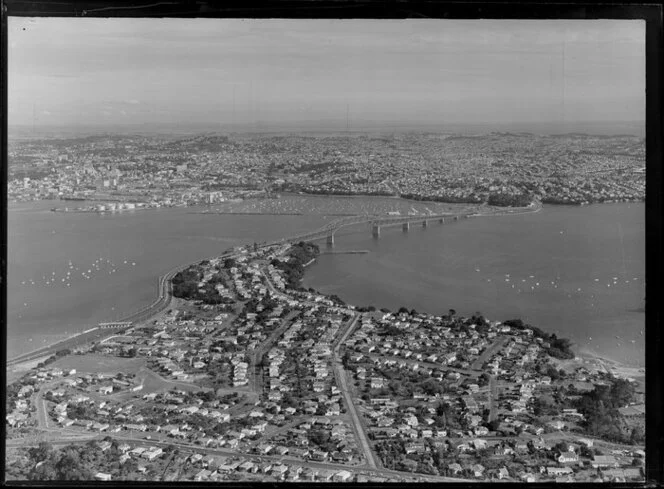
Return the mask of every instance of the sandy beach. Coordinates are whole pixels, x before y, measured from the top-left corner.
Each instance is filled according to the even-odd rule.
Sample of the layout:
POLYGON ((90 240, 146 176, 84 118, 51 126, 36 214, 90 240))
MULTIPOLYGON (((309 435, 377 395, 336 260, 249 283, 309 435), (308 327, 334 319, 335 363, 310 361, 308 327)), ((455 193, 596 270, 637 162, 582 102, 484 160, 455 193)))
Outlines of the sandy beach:
POLYGON ((562 369, 570 371, 582 366, 590 371, 601 371, 609 373, 616 377, 636 381, 641 389, 645 390, 645 367, 631 367, 614 360, 602 357, 596 353, 582 348, 577 353, 575 359, 565 360, 552 359, 553 363, 562 369))
POLYGON ((611 373, 615 376, 620 378, 633 379, 640 382, 645 380, 645 367, 630 367, 613 360, 602 357, 590 351, 581 348, 577 357, 591 365, 595 365, 599 368, 602 368, 606 371, 611 373))

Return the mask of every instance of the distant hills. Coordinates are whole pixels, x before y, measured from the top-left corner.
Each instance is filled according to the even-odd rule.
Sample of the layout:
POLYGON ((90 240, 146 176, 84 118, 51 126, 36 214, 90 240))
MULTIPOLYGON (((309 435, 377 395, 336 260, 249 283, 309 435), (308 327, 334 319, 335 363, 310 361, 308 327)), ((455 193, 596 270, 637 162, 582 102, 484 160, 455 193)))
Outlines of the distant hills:
POLYGON ((549 122, 531 122, 479 123, 451 123, 396 121, 354 121, 347 127, 346 120, 332 120, 264 122, 238 124, 218 123, 144 123, 120 125, 25 126, 9 126, 8 131, 10 138, 51 137, 65 137, 100 134, 155 134, 188 135, 206 132, 245 133, 355 134, 360 133, 439 133, 469 135, 489 134, 518 136, 547 135, 571 137, 602 136, 612 137, 619 136, 645 137, 645 121, 625 121, 549 122))

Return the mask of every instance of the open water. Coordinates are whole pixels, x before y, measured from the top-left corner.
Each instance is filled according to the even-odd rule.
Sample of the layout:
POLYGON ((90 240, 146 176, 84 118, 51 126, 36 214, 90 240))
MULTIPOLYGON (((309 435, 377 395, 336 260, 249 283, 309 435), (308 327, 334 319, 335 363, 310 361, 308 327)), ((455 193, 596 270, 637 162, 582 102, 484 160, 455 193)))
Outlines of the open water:
MULTIPOLYGON (((479 311, 491 319, 500 320, 519 317, 543 329, 571 338, 578 346, 632 365, 644 365, 645 227, 644 204, 611 204, 582 207, 546 206, 537 214, 466 219, 443 226, 432 222, 426 230, 413 224, 409 233, 403 233, 400 227, 382 229, 380 240, 373 239, 367 227, 343 230, 336 237, 336 249, 369 249, 369 255, 323 255, 306 271, 305 284, 327 293, 335 293, 350 303, 395 309, 401 306, 439 314, 451 308, 464 315, 479 311)), ((154 301, 158 277, 173 267, 216 255, 233 246, 276 239, 319 227, 332 218, 318 215, 237 215, 197 214, 190 208, 147 210, 110 214, 50 212, 53 202, 12 204, 9 211, 8 322, 8 358, 13 357, 104 322, 119 319, 154 301)))
POLYGON ((306 272, 305 285, 329 294, 336 294, 349 303, 396 310, 402 306, 434 314, 447 314, 450 308, 462 315, 471 315, 478 311, 492 320, 519 318, 542 329, 573 340, 577 350, 587 350, 630 365, 645 366, 645 205, 621 203, 585 206, 546 206, 538 213, 507 216, 469 218, 448 224, 430 223, 428 228, 413 224, 405 234, 400 227, 382 228, 380 239, 373 239, 368 227, 353 234, 338 234, 335 240, 335 250, 366 249, 371 253, 322 255, 306 272))
POLYGON ((38 202, 10 205, 8 223, 8 359, 95 326, 99 323, 120 319, 150 304, 156 298, 158 277, 176 266, 202 260, 217 255, 234 246, 277 239, 319 227, 328 219, 321 216, 223 215, 195 213, 196 208, 169 208, 107 214, 49 211, 58 202, 38 202))

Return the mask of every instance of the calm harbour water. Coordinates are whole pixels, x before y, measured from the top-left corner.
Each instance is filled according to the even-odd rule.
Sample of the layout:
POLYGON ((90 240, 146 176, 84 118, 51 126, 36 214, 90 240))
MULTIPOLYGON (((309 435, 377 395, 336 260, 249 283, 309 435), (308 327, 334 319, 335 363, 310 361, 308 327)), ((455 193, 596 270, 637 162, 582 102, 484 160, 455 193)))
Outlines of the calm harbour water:
POLYGON ((645 204, 606 204, 580 207, 545 206, 540 213, 506 216, 473 218, 443 225, 430 223, 428 229, 412 223, 409 233, 402 232, 401 227, 383 228, 379 239, 373 239, 368 228, 354 234, 339 234, 335 240, 335 250, 352 249, 368 249, 368 254, 322 256, 306 272, 305 285, 329 294, 334 293, 354 305, 372 305, 395 310, 402 306, 434 314, 446 314, 451 308, 463 315, 471 315, 478 311, 493 320, 520 318, 542 329, 573 340, 579 350, 588 350, 630 365, 645 365, 645 204))
MULTIPOLYGON (((401 305, 432 313, 446 313, 452 307, 462 315, 480 311, 491 319, 502 320, 518 316, 538 327, 572 338, 578 346, 633 365, 644 365, 644 342, 645 250, 644 204, 613 204, 583 207, 546 207, 537 214, 467 219, 450 224, 431 224, 426 229, 413 225, 407 234, 399 227, 382 229, 380 240, 374 240, 366 227, 339 231, 335 249, 369 249, 369 255, 323 255, 308 270, 304 284, 327 293, 335 293, 351 303, 396 309, 401 305)), ((9 358, 106 321, 116 320, 150 303, 155 298, 157 277, 174 266, 214 256, 235 245, 271 240, 318 227, 334 217, 315 215, 286 216, 194 214, 192 209, 159 209, 107 215, 49 212, 54 203, 43 202, 11 205, 9 215, 8 324, 8 354, 9 358)))
POLYGON ((108 214, 50 212, 55 201, 10 205, 8 224, 8 359, 104 322, 119 319, 151 303, 156 298, 158 277, 174 267, 218 255, 230 247, 279 238, 321 226, 328 219, 320 216, 220 215, 195 213, 196 208, 172 208, 108 214))

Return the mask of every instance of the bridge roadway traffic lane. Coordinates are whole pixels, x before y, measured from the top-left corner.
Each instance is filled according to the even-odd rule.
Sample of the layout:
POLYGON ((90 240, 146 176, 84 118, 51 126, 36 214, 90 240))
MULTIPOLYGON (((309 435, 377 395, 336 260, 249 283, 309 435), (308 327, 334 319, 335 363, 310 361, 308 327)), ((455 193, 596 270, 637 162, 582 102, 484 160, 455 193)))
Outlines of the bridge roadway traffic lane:
POLYGON ((467 217, 471 215, 471 211, 452 214, 438 214, 410 216, 411 215, 394 217, 374 215, 357 216, 339 219, 331 222, 322 227, 310 232, 282 239, 262 246, 268 246, 296 241, 311 241, 325 238, 330 234, 334 235, 339 229, 348 226, 365 223, 376 223, 381 226, 390 226, 402 224, 406 222, 417 222, 425 220, 431 220, 452 218, 467 217))
POLYGON ((399 216, 361 215, 338 219, 329 223, 322 227, 310 232, 281 239, 261 246, 264 247, 298 241, 312 241, 326 238, 329 234, 333 235, 342 227, 364 223, 375 223, 380 226, 389 226, 402 224, 408 222, 417 222, 425 220, 447 219, 450 218, 454 219, 484 216, 511 215, 526 213, 540 212, 542 205, 540 201, 535 200, 533 204, 522 208, 511 209, 509 212, 503 209, 479 206, 471 206, 465 211, 454 213, 421 215, 413 216, 409 215, 399 216))

